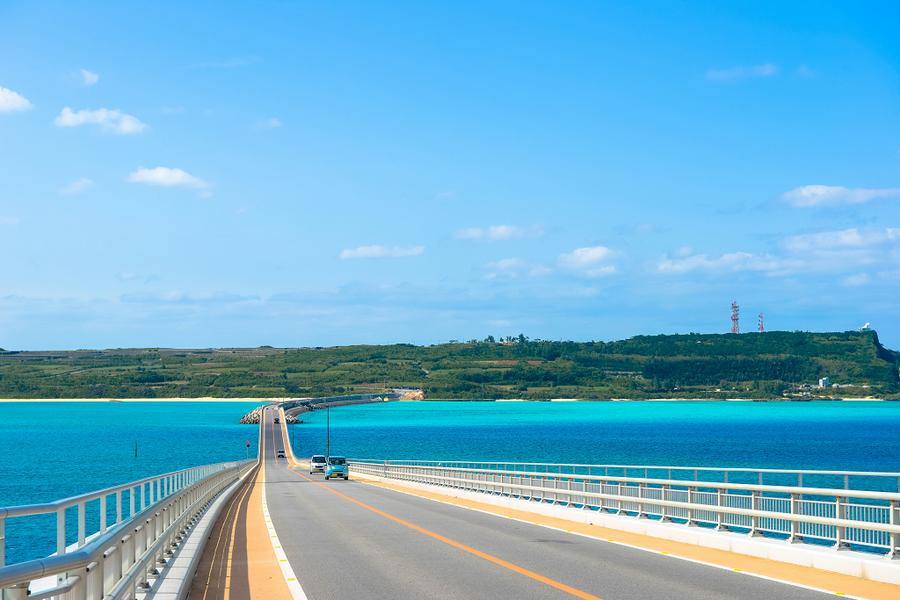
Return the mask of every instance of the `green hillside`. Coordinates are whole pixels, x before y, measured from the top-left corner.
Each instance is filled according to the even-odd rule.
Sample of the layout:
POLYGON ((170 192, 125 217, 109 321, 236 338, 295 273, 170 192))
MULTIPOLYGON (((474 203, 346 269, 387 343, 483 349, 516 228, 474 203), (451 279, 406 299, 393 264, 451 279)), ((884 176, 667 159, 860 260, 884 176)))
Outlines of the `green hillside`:
POLYGON ((161 349, 43 352, 0 352, 0 398, 177 397, 263 397, 312 396, 374 391, 390 387, 424 388, 427 398, 645 398, 668 397, 706 398, 859 397, 900 397, 897 354, 882 347, 874 331, 829 333, 783 332, 715 335, 702 334, 641 336, 614 342, 557 342, 516 338, 423 346, 404 345, 282 349, 272 348, 183 350, 161 349), (838 386, 824 389, 816 387, 819 377, 827 377, 838 386))

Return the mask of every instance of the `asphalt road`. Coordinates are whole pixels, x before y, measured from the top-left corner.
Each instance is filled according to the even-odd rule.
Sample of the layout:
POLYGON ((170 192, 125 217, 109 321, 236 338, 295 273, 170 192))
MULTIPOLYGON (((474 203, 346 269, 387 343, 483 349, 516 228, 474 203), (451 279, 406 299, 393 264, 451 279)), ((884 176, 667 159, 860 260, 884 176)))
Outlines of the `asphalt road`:
POLYGON ((284 459, 276 459, 276 450, 284 448, 280 428, 273 424, 275 410, 269 410, 264 419, 267 503, 274 526, 293 569, 309 600, 374 599, 470 599, 493 598, 528 599, 576 598, 631 599, 816 599, 828 595, 780 583, 553 530, 419 498, 354 481, 324 481, 322 476, 290 469, 284 459))

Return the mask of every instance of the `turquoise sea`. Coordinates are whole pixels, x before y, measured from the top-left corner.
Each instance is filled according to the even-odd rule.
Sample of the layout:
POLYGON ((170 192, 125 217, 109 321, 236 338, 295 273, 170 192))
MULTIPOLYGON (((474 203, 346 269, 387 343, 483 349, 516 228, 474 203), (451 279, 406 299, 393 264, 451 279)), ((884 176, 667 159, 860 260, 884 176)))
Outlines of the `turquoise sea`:
MULTIPOLYGON (((260 403, 160 402, 0 403, 0 506, 49 501, 185 467, 244 458, 249 453, 244 442, 250 440, 249 456, 256 456, 258 429, 253 426, 238 424, 238 418, 260 403)), ((54 522, 52 516, 10 520, 7 525, 7 562, 47 555, 53 551, 54 522)))
MULTIPOLYGON (((332 453, 361 458, 558 462, 605 464, 725 466, 734 467, 900 471, 900 402, 446 402, 390 403, 336 408, 331 411, 332 453)), ((326 413, 318 412, 302 416, 307 423, 296 427, 294 444, 297 455, 306 456, 324 450, 326 413)))
MULTIPOLYGON (((790 403, 718 402, 400 402, 337 408, 330 411, 332 453, 361 458, 554 462, 900 471, 900 402, 816 402, 790 403)), ((35 403, 0 403, 0 506, 51 500, 187 466, 239 459, 246 456, 245 441, 250 440, 249 456, 256 456, 257 428, 236 424, 239 417, 258 404, 209 402, 145 403, 35 403)), ((47 523, 11 521, 8 527, 8 561, 45 555, 52 551, 52 516, 47 523)), ((327 414, 321 411, 303 415, 304 423, 291 428, 295 452, 301 457, 324 451, 327 414)))

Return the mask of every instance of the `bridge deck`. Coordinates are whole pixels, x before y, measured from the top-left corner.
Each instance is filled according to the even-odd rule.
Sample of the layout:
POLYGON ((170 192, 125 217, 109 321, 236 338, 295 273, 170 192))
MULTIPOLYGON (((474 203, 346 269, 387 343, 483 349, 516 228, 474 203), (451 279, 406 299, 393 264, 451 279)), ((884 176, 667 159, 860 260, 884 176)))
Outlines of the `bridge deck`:
MULTIPOLYGON (((276 450, 287 449, 283 428, 274 424, 274 409, 265 411, 261 435, 266 501, 280 544, 307 597, 314 600, 350 598, 396 599, 413 598, 625 598, 718 599, 765 598, 808 599, 826 597, 825 593, 608 542, 428 499, 355 480, 324 482, 321 475, 311 476, 295 463, 276 458, 276 450)), ((239 573, 243 568, 252 573, 254 559, 232 563, 230 598, 288 598, 255 587, 265 580, 239 573), (250 586, 237 585, 244 577, 250 586)), ((823 573, 821 586, 853 595, 855 578, 823 573)), ((861 581, 868 597, 896 597, 896 586, 861 581)), ((234 509, 233 516, 249 521, 261 516, 261 507, 254 507, 250 493, 244 510, 234 509)), ((207 598, 229 598, 227 594, 207 598)), ((206 552, 215 546, 212 539, 206 552)), ((203 585, 199 576, 194 585, 203 585)), ((269 539, 261 532, 258 539, 269 539)))

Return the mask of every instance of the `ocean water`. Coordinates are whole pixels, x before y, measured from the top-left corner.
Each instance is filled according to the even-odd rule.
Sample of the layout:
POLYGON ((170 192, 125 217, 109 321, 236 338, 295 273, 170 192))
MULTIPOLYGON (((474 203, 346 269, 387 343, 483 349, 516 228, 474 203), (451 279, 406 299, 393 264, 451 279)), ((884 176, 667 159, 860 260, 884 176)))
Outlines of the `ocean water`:
MULTIPOLYGON (((841 470, 900 471, 900 402, 859 402, 411 402, 389 403, 335 408, 331 410, 331 452, 359 458, 555 462, 603 464, 661 465, 841 470)), ((300 457, 324 451, 326 413, 303 414, 304 424, 293 427, 294 449, 300 457)))
MULTIPOLYGON (((900 471, 900 402, 822 402, 794 403, 706 402, 596 402, 590 403, 500 402, 403 402, 344 407, 302 415, 304 423, 290 428, 296 455, 307 456, 325 451, 326 421, 330 415, 332 453, 359 458, 465 460, 709 466, 730 467, 900 471)), ((237 424, 239 417, 259 404, 207 402, 149 403, 36 403, 0 403, 0 506, 48 501, 184 467, 245 458, 245 441, 250 441, 249 457, 256 456, 257 428, 237 424)), ((10 519, 7 525, 7 562, 44 556, 53 551, 53 516, 46 519, 10 519)))
MULTIPOLYGON (((105 403, 0 403, 0 506, 49 501, 186 467, 245 458, 249 454, 244 442, 250 441, 249 456, 256 457, 258 432, 255 426, 237 424, 239 418, 260 403, 175 402, 105 403)), ((10 519, 7 524, 7 563, 46 555, 54 550, 55 522, 51 516, 10 519)), ((89 513, 89 522, 99 518, 89 513)), ((75 527, 73 517, 68 520, 75 527)))

